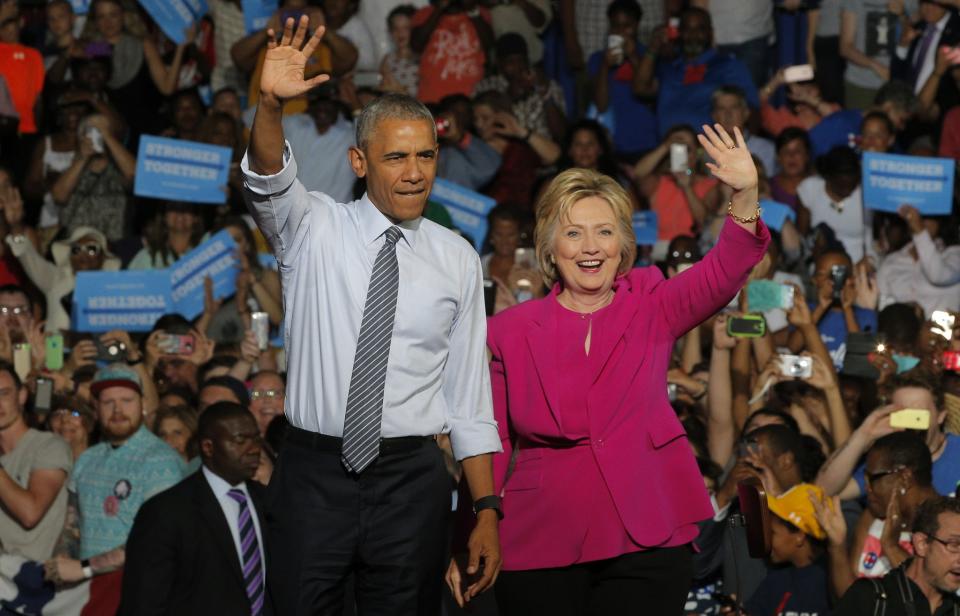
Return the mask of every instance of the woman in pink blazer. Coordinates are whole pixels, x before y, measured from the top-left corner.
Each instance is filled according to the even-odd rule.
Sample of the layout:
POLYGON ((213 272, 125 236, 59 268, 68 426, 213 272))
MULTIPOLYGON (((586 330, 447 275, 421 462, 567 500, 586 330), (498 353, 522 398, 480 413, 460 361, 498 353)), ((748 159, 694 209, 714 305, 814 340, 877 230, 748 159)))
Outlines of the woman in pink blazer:
MULTIPOLYGON (((715 248, 697 265, 667 281, 655 267, 633 269, 635 246, 629 197, 614 180, 590 170, 572 169, 557 176, 537 205, 537 257, 546 280, 557 281, 548 297, 511 308, 490 319, 488 332, 494 405, 504 451, 494 457, 494 474, 505 517, 499 525, 504 566, 495 588, 501 616, 649 614, 659 616, 681 613, 692 575, 691 543, 697 535, 697 523, 714 512, 683 429, 668 401, 666 374, 675 340, 729 303, 765 251, 770 234, 759 219, 756 170, 740 132, 731 138, 718 124, 715 131, 706 125, 699 141, 716 163, 708 165, 715 176, 734 189, 726 223, 715 248)), ((460 579, 454 564, 448 578, 460 579)))

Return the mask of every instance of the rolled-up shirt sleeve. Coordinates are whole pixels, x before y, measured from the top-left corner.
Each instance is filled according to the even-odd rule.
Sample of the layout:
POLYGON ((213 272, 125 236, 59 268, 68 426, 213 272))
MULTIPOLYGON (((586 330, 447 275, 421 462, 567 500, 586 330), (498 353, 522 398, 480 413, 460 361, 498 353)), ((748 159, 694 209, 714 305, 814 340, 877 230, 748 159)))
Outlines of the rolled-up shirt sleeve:
POLYGON ((497 453, 502 451, 499 434, 493 412, 490 377, 486 357, 486 319, 482 291, 482 277, 479 259, 475 254, 466 264, 464 289, 457 316, 451 330, 448 359, 444 370, 443 393, 446 401, 452 448, 457 460, 487 453, 497 453))
POLYGON ((960 282, 960 251, 947 249, 941 252, 928 232, 925 230, 913 238, 921 268, 928 281, 935 286, 949 286, 960 282))
POLYGON ((285 142, 283 157, 283 167, 278 173, 271 175, 260 175, 250 170, 247 151, 241 162, 241 170, 244 175, 245 196, 250 210, 261 230, 273 249, 275 255, 281 264, 288 264, 306 237, 309 229, 310 198, 307 191, 297 178, 298 167, 290 149, 289 142, 285 142))

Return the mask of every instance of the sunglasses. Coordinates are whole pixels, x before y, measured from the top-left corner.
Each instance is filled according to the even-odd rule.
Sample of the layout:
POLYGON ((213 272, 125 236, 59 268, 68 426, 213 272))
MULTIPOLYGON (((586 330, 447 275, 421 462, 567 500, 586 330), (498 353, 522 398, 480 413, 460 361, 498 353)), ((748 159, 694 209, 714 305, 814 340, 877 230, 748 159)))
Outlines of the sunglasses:
POLYGON ((84 253, 90 257, 96 257, 103 253, 100 245, 92 243, 87 244, 75 244, 71 245, 70 252, 71 255, 76 256, 84 253))

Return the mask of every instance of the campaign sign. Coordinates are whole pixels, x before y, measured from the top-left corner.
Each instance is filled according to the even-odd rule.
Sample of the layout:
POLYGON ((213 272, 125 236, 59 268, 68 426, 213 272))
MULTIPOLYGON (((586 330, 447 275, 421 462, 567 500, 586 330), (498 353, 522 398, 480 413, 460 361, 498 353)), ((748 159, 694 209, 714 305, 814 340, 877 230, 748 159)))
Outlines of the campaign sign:
POLYGON ((247 34, 249 34, 263 30, 270 18, 278 9, 278 0, 243 0, 241 1, 245 27, 247 34))
POLYGON ((214 285, 214 299, 220 299, 233 295, 236 291, 237 260, 235 256, 237 245, 227 230, 223 230, 184 255, 168 269, 169 282, 174 310, 191 320, 203 312, 204 304, 204 279, 209 276, 212 280, 214 285))
POLYGON ((86 15, 89 10, 89 6, 92 0, 69 0, 75 15, 86 15))
POLYGON ((632 224, 638 246, 651 246, 656 244, 658 237, 658 221, 657 212, 650 210, 638 211, 632 214, 632 224))
POLYGON ((863 202, 867 208, 879 211, 896 212, 901 205, 912 205, 923 215, 945 215, 951 213, 955 164, 954 159, 942 158, 933 158, 866 152, 863 156, 862 170, 863 182, 863 202))
POLYGON ((224 204, 227 197, 226 189, 232 152, 229 148, 173 139, 144 135, 140 141, 137 163, 134 191, 137 196, 198 203, 224 204))
POLYGON ((759 203, 761 210, 761 218, 767 227, 775 231, 780 232, 787 218, 796 223, 796 212, 789 206, 779 202, 768 199, 762 199, 759 203))
POLYGON ((487 234, 488 222, 487 216, 496 203, 494 199, 471 190, 453 182, 436 177, 429 199, 446 207, 456 227, 465 234, 469 235, 478 251, 482 250, 482 244, 487 234))
POLYGON ((178 45, 185 42, 185 32, 191 24, 197 21, 207 13, 207 7, 206 0, 139 0, 141 5, 149 14, 168 38, 178 45))
POLYGON ((73 299, 72 320, 73 330, 84 332, 105 332, 117 329, 129 331, 149 331, 161 316, 174 311, 170 297, 170 276, 166 270, 149 270, 145 271, 86 271, 77 273, 73 299))

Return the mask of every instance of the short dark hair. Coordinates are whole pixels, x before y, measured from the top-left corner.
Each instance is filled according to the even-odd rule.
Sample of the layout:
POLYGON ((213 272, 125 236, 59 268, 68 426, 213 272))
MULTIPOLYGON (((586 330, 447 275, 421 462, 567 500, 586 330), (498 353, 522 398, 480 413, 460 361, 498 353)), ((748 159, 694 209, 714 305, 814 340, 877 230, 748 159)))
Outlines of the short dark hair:
POLYGON ((880 106, 886 103, 890 103, 897 107, 902 111, 908 113, 912 113, 916 111, 918 104, 918 100, 911 86, 903 81, 895 80, 890 80, 881 86, 874 97, 874 104, 880 106))
POLYGON ((411 19, 416 12, 416 8, 412 5, 408 4, 399 5, 392 9, 388 14, 386 20, 388 28, 391 28, 393 19, 398 16, 405 16, 411 19))
POLYGON ((939 385, 939 381, 932 375, 926 372, 920 371, 911 371, 911 372, 896 375, 889 380, 886 389, 890 396, 897 390, 904 388, 914 388, 925 389, 932 395, 937 409, 942 409, 944 404, 944 393, 942 389, 939 385))
POLYGON ((896 129, 893 122, 887 114, 881 111, 874 110, 864 114, 860 127, 861 134, 868 121, 874 120, 882 123, 889 134, 894 136, 896 133, 896 129))
POLYGON ((871 446, 870 450, 886 456, 891 466, 907 468, 911 471, 917 483, 922 486, 930 486, 932 482, 932 457, 922 432, 906 430, 908 431, 894 433, 879 439, 871 446))
POLYGON ((878 330, 883 336, 885 342, 895 348, 902 350, 914 349, 916 345, 923 323, 912 306, 904 303, 894 303, 883 308, 878 315, 878 330))
POLYGON ((859 157, 853 150, 846 146, 836 146, 818 158, 816 164, 818 173, 825 179, 840 177, 853 177, 860 178, 861 174, 861 166, 859 157))
POLYGON ((812 152, 812 147, 808 132, 802 128, 790 126, 786 128, 779 133, 775 140, 775 149, 778 153, 788 144, 796 140, 802 141, 808 153, 812 152))
POLYGON ((614 0, 608 5, 606 13, 608 20, 613 18, 615 14, 620 13, 625 14, 634 19, 638 22, 642 20, 643 10, 640 4, 635 0, 614 0))
POLYGON ((725 95, 737 97, 744 106, 748 106, 746 91, 739 86, 734 84, 725 84, 715 89, 711 95, 711 109, 713 110, 716 106, 717 101, 719 97, 725 95))
POLYGON ((529 60, 529 52, 527 43, 523 36, 515 32, 506 32, 496 39, 495 44, 495 56, 498 60, 510 56, 517 55, 521 56, 525 59, 529 60))
POLYGON ((0 372, 5 372, 9 374, 15 385, 15 387, 18 391, 22 386, 22 382, 13 365, 13 364, 5 360, 0 360, 0 372))
POLYGON ((246 416, 253 418, 252 413, 245 407, 239 404, 228 401, 221 401, 211 405, 198 417, 197 436, 198 441, 201 440, 214 437, 214 427, 220 422, 229 419, 246 416))
POLYGON ((210 378, 202 382, 200 389, 210 386, 216 386, 225 388, 231 390, 240 402, 245 408, 249 406, 250 402, 249 393, 243 383, 235 377, 224 375, 210 378))
POLYGON ((25 288, 16 284, 11 283, 9 284, 0 285, 0 294, 5 293, 9 294, 18 293, 22 294, 25 298, 27 303, 28 309, 32 312, 34 307, 32 298, 25 288))
POLYGON ((914 519, 912 530, 913 533, 921 533, 930 536, 934 536, 939 530, 939 515, 946 513, 960 515, 960 502, 957 498, 944 496, 938 496, 929 499, 920 505, 914 519))
POLYGON ((756 429, 751 432, 751 437, 764 436, 774 454, 778 456, 791 452, 799 469, 802 481, 809 482, 813 481, 826 459, 819 442, 812 437, 800 433, 784 425, 771 424, 756 429))
POLYGON ((799 426, 797 421, 794 417, 783 411, 766 407, 762 407, 750 414, 744 423, 743 431, 743 435, 754 432, 752 430, 748 433, 746 429, 754 418, 760 416, 772 417, 778 419, 782 424, 795 432, 799 433, 799 426))

